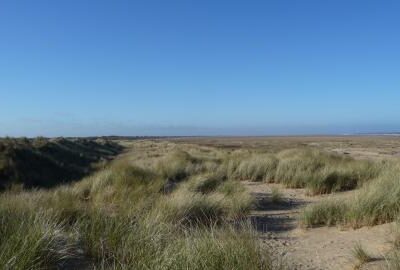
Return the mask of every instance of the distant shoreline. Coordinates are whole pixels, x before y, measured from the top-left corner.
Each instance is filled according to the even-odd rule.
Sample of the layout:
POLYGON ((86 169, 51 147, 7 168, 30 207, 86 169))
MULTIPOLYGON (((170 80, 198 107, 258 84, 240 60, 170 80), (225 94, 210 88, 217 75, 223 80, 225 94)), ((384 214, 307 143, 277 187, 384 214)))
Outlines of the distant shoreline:
POLYGON ((0 136, 0 140, 10 138, 10 139, 17 138, 23 138, 32 139, 41 137, 47 139, 55 139, 59 138, 74 139, 86 139, 91 140, 95 139, 118 140, 130 140, 153 139, 155 140, 160 139, 168 139, 191 138, 260 138, 283 137, 346 137, 369 136, 391 136, 396 137, 400 136, 400 132, 384 132, 380 133, 352 133, 330 134, 287 134, 265 135, 228 135, 224 134, 216 135, 182 135, 160 136, 134 136, 136 135, 128 136, 123 135, 119 136, 118 135, 102 136, 42 136, 29 137, 19 136, 0 136))

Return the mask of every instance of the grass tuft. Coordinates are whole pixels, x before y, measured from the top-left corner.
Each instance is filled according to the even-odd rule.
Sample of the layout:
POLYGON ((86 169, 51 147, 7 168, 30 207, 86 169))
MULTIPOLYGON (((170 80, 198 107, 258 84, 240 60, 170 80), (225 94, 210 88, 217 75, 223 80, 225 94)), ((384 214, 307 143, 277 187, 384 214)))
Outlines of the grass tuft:
POLYGON ((360 266, 373 260, 373 259, 365 250, 362 246, 361 243, 357 243, 354 247, 352 251, 353 255, 357 260, 358 261, 357 266, 360 267, 360 266))
POLYGON ((271 199, 272 203, 278 203, 282 202, 283 198, 282 192, 281 192, 279 188, 274 186, 273 188, 272 186, 271 193, 271 199))
POLYGON ((364 184, 363 187, 355 192, 354 196, 349 197, 345 200, 337 201, 339 200, 326 199, 321 202, 308 207, 302 212, 301 217, 302 223, 307 227, 326 225, 330 226, 336 224, 349 225, 353 227, 370 226, 391 222, 396 220, 400 213, 400 206, 399 202, 400 194, 400 167, 396 164, 390 163, 385 165, 382 173, 376 179, 364 184))

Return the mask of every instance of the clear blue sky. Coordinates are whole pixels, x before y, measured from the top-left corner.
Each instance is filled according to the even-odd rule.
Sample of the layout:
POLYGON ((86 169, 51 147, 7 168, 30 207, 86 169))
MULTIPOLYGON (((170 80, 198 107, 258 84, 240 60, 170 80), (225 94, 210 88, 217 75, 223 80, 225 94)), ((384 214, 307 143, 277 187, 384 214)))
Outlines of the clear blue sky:
POLYGON ((389 131, 400 131, 400 1, 303 0, 283 1, 203 1, 104 1, 94 0, 36 1, 4 0, 0 2, 0 135, 20 136, 99 135, 119 134, 124 135, 253 135, 286 134, 338 133, 389 131))

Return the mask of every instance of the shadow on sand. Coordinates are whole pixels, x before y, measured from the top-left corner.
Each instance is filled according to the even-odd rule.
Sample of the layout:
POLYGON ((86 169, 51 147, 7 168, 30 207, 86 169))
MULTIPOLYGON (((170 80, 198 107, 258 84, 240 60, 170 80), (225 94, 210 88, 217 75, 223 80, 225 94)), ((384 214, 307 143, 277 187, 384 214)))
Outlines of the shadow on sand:
POLYGON ((305 205, 306 202, 297 199, 287 198, 283 198, 278 202, 272 202, 271 195, 263 193, 253 193, 256 199, 255 210, 249 217, 251 222, 256 230, 262 233, 266 233, 270 232, 277 233, 292 230, 297 227, 297 222, 295 213, 297 213, 300 207, 305 205))

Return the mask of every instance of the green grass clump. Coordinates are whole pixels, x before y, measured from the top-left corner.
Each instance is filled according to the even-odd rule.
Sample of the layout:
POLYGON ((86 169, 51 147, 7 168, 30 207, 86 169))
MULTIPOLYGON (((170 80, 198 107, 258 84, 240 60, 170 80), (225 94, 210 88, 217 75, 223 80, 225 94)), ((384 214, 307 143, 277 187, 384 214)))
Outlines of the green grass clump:
POLYGON ((364 184, 361 189, 357 190, 354 196, 350 197, 345 200, 340 201, 328 199, 306 208, 302 213, 301 218, 306 227, 338 224, 349 225, 353 227, 369 226, 386 223, 396 220, 400 213, 400 168, 396 163, 385 164, 384 169, 378 178, 369 182, 364 184))
POLYGON ((160 200, 159 204, 156 208, 156 210, 161 212, 166 222, 171 222, 175 224, 202 225, 208 225, 222 221, 226 213, 224 206, 218 198, 214 196, 198 194, 199 193, 193 193, 185 190, 175 192, 169 196, 162 198, 165 200, 160 200))
POLYGON ((345 157, 315 149, 290 149, 274 154, 252 153, 254 154, 243 153, 230 156, 223 164, 229 178, 233 178, 241 180, 260 181, 281 183, 290 188, 307 188, 311 195, 323 194, 354 189, 375 178, 380 174, 384 165, 383 163, 361 160, 355 160, 349 157, 345 157))
POLYGON ((391 253, 386 259, 387 269, 392 270, 396 270, 400 269, 400 251, 398 250, 396 250, 392 252, 391 253))
POLYGON ((275 178, 275 172, 278 164, 278 160, 275 156, 266 154, 257 154, 243 159, 239 164, 235 172, 236 177, 242 180, 259 181, 263 181, 272 182, 275 178))
POLYGON ((155 172, 135 166, 129 164, 124 162, 117 162, 111 166, 85 179, 78 183, 72 188, 77 197, 88 206, 99 208, 107 208, 111 211, 125 211, 129 212, 136 211, 146 211, 151 205, 161 194, 165 181, 160 178, 155 172))
POLYGON ((157 164, 156 169, 163 179, 174 182, 179 182, 185 180, 192 175, 194 175, 202 172, 206 172, 211 169, 216 167, 216 163, 204 158, 196 157, 192 156, 187 152, 180 150, 178 150, 166 156, 157 164))
POLYGON ((259 245, 254 233, 250 227, 234 228, 228 224, 220 226, 184 228, 161 222, 153 216, 149 218, 138 219, 126 217, 106 217, 101 214, 97 214, 80 224, 84 242, 91 255, 95 260, 95 264, 106 269, 212 269, 273 269, 272 261, 259 245))
POLYGON ((305 150, 287 150, 278 154, 279 160, 279 164, 277 168, 276 177, 277 181, 282 183, 289 187, 296 188, 304 187, 308 189, 311 194, 322 194, 353 189, 378 176, 382 170, 382 165, 371 161, 357 160, 317 150, 303 149, 305 150))
POLYGON ((164 244, 158 236, 160 232, 157 230, 164 229, 158 226, 145 227, 138 223, 138 219, 133 216, 118 215, 116 216, 110 216, 103 212, 99 211, 94 211, 78 221, 75 226, 80 233, 83 246, 88 256, 94 261, 94 265, 99 267, 108 269, 113 265, 118 269, 129 269, 128 266, 138 269, 143 269, 146 261, 150 262, 157 259, 152 256, 156 255, 157 247, 162 248, 164 244))
POLYGON ((316 155, 310 151, 308 152, 300 153, 296 153, 292 156, 286 157, 285 153, 282 153, 283 157, 280 158, 279 164, 277 168, 276 175, 276 181, 282 183, 288 187, 295 188, 300 188, 305 187, 308 183, 318 172, 323 167, 323 163, 320 159, 313 157, 316 155))
POLYGON ((283 196, 283 195, 279 188, 277 187, 272 187, 271 192, 271 202, 274 203, 278 203, 282 202, 283 196))
POLYGON ((353 255, 357 260, 357 267, 361 267, 360 266, 373 260, 373 259, 365 250, 360 243, 358 243, 354 246, 353 251, 353 255))
POLYGON ((353 220, 356 225, 374 225, 394 221, 400 215, 400 169, 397 165, 396 167, 388 168, 379 178, 365 186, 357 192, 356 197, 349 203, 352 207, 350 213, 353 220))
MULTIPOLYGON (((226 220, 234 220, 244 217, 249 211, 253 203, 253 198, 246 190, 239 188, 230 189, 226 194, 226 188, 221 186, 214 192, 204 194, 201 192, 194 192, 187 189, 187 186, 183 186, 171 194, 160 198, 155 208, 154 208, 157 215, 162 216, 164 221, 175 224, 179 224, 201 226, 208 226, 220 223, 226 220)), ((240 185, 240 183, 236 181, 235 185, 240 185)))
POLYGON ((256 236, 250 227, 248 226, 239 230, 231 227, 224 227, 224 229, 216 229, 198 230, 188 233, 189 237, 178 239, 175 246, 171 251, 171 256, 173 260, 170 260, 170 265, 175 269, 224 269, 228 270, 233 269, 278 269, 278 267, 273 265, 272 261, 257 243, 256 236), (176 254, 181 254, 181 256, 176 256, 176 254))
POLYGON ((344 223, 346 220, 346 212, 348 211, 348 207, 347 203, 340 200, 326 200, 316 204, 308 206, 304 209, 300 215, 300 219, 302 226, 309 227, 313 227, 325 225, 330 226, 344 223))
POLYGON ((353 174, 352 171, 339 168, 331 168, 329 167, 322 170, 309 178, 309 180, 306 184, 311 194, 323 194, 354 189, 358 186, 358 177, 353 174))
POLYGON ((193 179, 190 181, 189 185, 191 185, 190 189, 195 192, 199 192, 205 194, 215 191, 218 187, 220 185, 224 182, 225 178, 223 176, 216 174, 210 173, 212 174, 201 175, 197 176, 193 179))
POLYGON ((41 211, 35 212, 28 211, 22 212, 12 210, 1 207, 0 214, 0 269, 15 269, 19 270, 30 269, 41 269, 54 267, 68 257, 70 253, 68 244, 60 245, 60 241, 62 237, 60 233, 62 226, 54 222, 51 216, 41 211))
POLYGON ((216 190, 218 192, 223 194, 227 196, 235 196, 235 194, 244 193, 246 193, 244 187, 235 180, 227 180, 229 181, 225 181, 218 186, 216 190))

